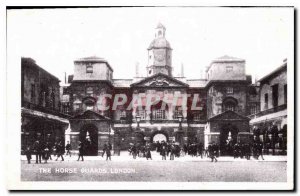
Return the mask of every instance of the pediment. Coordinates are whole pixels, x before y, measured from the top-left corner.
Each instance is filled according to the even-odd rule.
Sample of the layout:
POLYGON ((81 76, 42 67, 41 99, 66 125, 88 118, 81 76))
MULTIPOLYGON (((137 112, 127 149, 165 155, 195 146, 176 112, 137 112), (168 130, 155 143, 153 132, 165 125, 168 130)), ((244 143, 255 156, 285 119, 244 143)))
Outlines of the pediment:
POLYGON ((138 82, 132 84, 131 86, 134 87, 181 87, 183 88, 188 87, 188 84, 182 82, 176 79, 171 77, 161 73, 154 75, 155 76, 148 77, 138 82))
POLYGON ((216 121, 220 120, 224 121, 228 120, 226 121, 241 121, 245 120, 246 121, 250 121, 250 118, 247 117, 239 114, 233 111, 226 111, 222 113, 217 115, 210 118, 209 121, 216 121))
POLYGON ((80 114, 76 115, 71 118, 73 120, 85 119, 85 120, 89 119, 96 120, 110 120, 109 118, 102 115, 93 111, 89 110, 86 111, 80 114))

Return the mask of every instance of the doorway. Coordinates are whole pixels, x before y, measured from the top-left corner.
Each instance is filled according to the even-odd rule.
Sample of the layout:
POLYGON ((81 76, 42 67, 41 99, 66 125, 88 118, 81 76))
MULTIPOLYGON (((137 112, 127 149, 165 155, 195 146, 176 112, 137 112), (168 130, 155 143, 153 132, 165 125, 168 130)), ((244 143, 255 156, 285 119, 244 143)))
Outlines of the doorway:
POLYGON ((98 130, 96 126, 92 124, 88 124, 83 126, 80 132, 80 141, 83 143, 84 149, 83 151, 84 155, 89 156, 97 156, 98 154, 98 130))
POLYGON ((233 151, 233 145, 237 143, 238 129, 235 125, 233 125, 230 123, 226 124, 224 124, 221 126, 220 137, 220 149, 221 155, 232 155, 233 151))

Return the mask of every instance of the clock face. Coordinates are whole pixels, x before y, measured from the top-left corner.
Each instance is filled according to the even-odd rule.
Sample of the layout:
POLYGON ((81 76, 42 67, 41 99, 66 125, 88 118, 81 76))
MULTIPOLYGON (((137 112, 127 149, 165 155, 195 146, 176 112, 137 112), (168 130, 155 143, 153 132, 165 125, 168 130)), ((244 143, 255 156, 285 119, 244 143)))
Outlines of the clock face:
POLYGON ((155 60, 160 61, 158 62, 162 62, 165 58, 165 55, 161 52, 157 52, 159 53, 155 54, 155 60))

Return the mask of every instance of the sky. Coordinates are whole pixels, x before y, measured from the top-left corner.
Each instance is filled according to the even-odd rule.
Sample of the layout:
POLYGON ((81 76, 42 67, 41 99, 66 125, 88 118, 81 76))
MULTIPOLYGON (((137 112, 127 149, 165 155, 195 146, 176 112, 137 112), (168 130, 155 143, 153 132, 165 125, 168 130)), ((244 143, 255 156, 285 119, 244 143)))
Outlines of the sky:
POLYGON ((8 58, 30 57, 36 60, 37 64, 63 81, 65 71, 68 75, 73 74, 74 65, 73 60, 80 58, 95 55, 106 59, 114 69, 114 78, 128 79, 135 76, 136 64, 139 64, 140 74, 146 76, 147 54, 147 48, 154 38, 155 28, 160 21, 166 28, 166 38, 170 43, 173 50, 173 75, 178 76, 183 63, 185 76, 190 79, 201 78, 201 74, 213 59, 226 55, 246 59, 246 73, 252 75, 253 79, 258 79, 280 66, 285 58, 292 58, 294 42, 293 37, 293 22, 294 12, 293 8, 248 8, 194 7, 149 7, 147 8, 95 8, 8 10, 7 14, 7 54, 8 58))

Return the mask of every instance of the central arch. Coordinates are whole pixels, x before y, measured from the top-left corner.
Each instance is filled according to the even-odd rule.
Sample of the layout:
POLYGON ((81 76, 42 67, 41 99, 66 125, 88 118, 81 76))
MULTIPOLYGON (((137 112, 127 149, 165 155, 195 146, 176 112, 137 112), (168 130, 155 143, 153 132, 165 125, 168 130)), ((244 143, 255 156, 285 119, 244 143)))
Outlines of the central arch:
POLYGON ((153 143, 157 142, 157 141, 161 142, 163 141, 168 142, 168 134, 166 132, 162 131, 155 131, 151 136, 150 142, 151 141, 153 143))
POLYGON ((84 155, 93 156, 97 156, 98 154, 98 130, 96 126, 92 124, 87 124, 83 126, 82 127, 80 131, 80 136, 79 138, 82 143, 83 143, 84 149, 83 151, 84 155))

